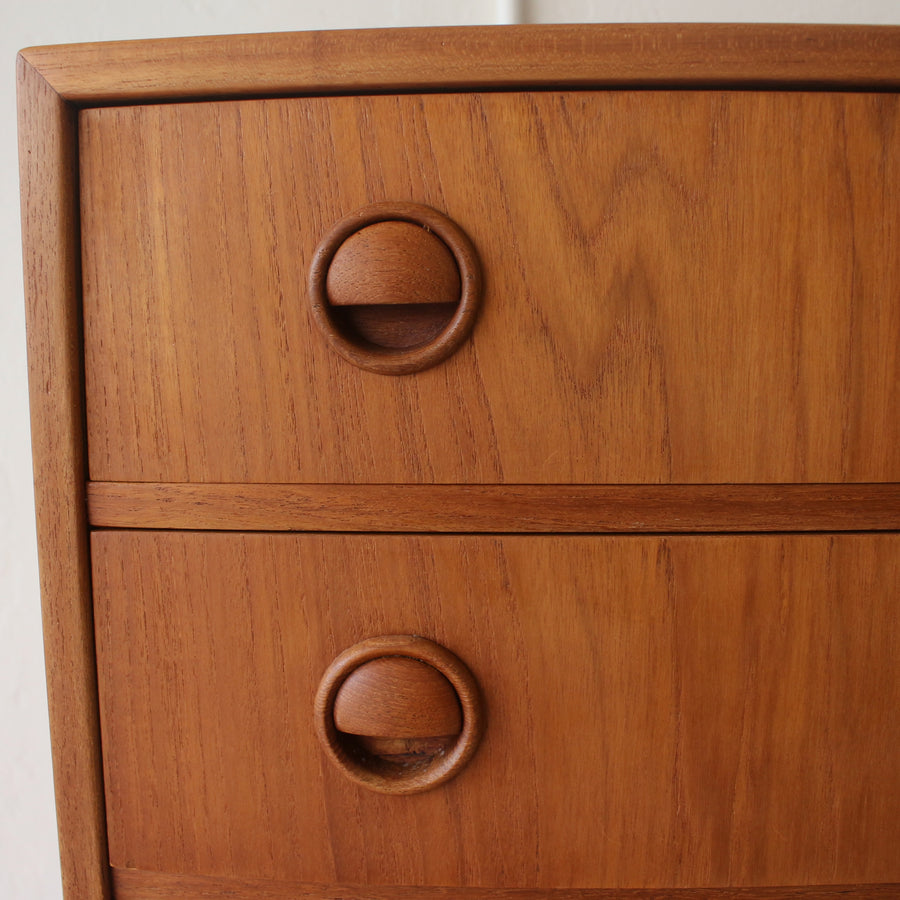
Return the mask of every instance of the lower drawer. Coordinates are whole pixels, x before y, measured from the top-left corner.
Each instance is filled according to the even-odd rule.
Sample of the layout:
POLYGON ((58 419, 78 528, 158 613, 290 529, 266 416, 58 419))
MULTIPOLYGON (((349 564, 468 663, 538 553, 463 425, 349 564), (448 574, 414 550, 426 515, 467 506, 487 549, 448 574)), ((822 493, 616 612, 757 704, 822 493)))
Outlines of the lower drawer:
POLYGON ((372 536, 102 531, 92 535, 96 631, 110 854, 113 867, 228 878, 357 885, 437 885, 493 888, 698 887, 900 882, 900 535, 634 536, 372 536), (414 796, 385 796, 351 782, 325 757, 313 730, 314 693, 324 670, 343 649, 365 638, 390 632, 424 635, 451 649, 468 664, 483 692, 487 723, 481 746, 468 766, 448 784, 414 796))

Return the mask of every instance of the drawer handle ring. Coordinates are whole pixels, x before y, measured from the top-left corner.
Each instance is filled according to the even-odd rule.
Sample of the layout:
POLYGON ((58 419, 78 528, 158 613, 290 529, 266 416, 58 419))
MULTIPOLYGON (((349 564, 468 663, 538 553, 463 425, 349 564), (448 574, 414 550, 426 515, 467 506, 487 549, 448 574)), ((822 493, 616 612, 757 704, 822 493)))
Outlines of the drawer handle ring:
POLYGON ((316 249, 310 271, 309 292, 311 315, 331 348, 355 366, 381 374, 401 375, 422 371, 448 358, 466 340, 474 325, 482 293, 481 269, 473 244, 459 226, 442 213, 422 205, 405 202, 383 202, 365 207, 337 221, 316 249))
POLYGON ((408 635, 387 635, 366 640, 342 652, 326 670, 317 693, 314 712, 317 735, 330 759, 350 778, 369 789, 383 793, 410 794, 427 790, 451 780, 470 760, 481 738, 484 722, 480 691, 469 669, 449 650, 425 638, 408 635))

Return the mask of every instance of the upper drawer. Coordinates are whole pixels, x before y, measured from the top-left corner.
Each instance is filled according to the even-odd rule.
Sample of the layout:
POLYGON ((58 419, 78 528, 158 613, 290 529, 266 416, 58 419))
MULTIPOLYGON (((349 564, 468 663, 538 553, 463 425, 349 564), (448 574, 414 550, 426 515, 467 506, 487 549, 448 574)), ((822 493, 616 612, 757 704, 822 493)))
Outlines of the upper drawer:
POLYGON ((89 473, 94 480, 308 482, 694 483, 900 481, 900 301, 900 117, 893 93, 639 92, 509 93, 316 98, 92 109, 82 112, 80 148, 89 473), (307 277, 314 249, 334 222, 359 207, 380 200, 415 201, 447 213, 470 236, 481 260, 485 284, 482 310, 470 340, 450 360, 414 376, 383 376, 356 369, 327 348, 308 311, 307 277))

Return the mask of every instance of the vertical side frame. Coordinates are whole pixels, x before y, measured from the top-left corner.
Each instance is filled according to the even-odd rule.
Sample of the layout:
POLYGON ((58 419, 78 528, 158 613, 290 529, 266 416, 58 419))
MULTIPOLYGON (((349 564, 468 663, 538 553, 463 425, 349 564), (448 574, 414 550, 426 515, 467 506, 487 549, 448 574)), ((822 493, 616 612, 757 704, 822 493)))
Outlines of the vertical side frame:
POLYGON ((80 257, 77 165, 77 109, 62 99, 40 74, 21 55, 17 61, 17 84, 28 368, 40 582, 57 817, 63 889, 66 900, 109 900, 111 896, 103 792, 85 491, 86 474, 81 350, 80 257))

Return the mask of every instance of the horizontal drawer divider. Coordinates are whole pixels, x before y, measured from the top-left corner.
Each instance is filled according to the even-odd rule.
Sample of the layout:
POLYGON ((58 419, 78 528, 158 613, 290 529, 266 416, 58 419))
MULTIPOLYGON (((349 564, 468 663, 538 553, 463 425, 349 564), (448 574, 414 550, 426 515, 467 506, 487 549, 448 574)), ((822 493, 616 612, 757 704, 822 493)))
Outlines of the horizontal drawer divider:
POLYGON ((694 485, 511 485, 249 484, 89 482, 87 489, 88 518, 92 527, 209 530, 256 530, 275 531, 531 533, 636 532, 884 531, 900 529, 900 484, 694 485))

